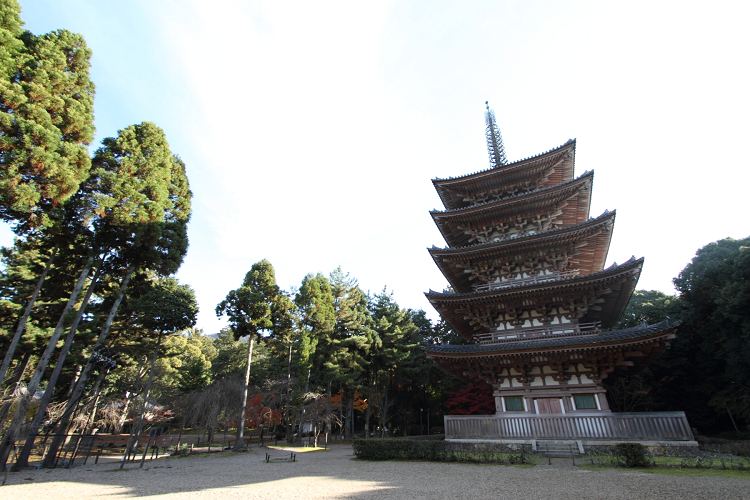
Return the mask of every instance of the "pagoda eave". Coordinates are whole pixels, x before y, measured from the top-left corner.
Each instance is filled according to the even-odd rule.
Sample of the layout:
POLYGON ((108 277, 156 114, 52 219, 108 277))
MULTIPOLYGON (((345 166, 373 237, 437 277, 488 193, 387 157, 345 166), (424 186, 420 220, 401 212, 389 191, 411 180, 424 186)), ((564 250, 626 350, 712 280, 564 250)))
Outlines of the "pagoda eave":
POLYGON ((489 333, 495 330, 478 320, 478 317, 493 317, 499 312, 509 308, 523 309, 529 311, 547 305, 551 308, 564 306, 569 303, 575 304, 581 311, 580 322, 600 322, 603 328, 609 328, 618 321, 637 283, 643 263, 643 258, 639 259, 632 258, 629 262, 589 275, 572 277, 549 282, 470 293, 445 293, 430 291, 425 296, 445 320, 465 339, 472 340, 475 335, 489 333))
POLYGON ((536 188, 543 188, 566 182, 573 178, 575 159, 575 139, 568 142, 543 154, 499 167, 456 178, 440 179, 433 179, 433 184, 444 205, 447 209, 455 209, 467 206, 472 202, 465 197, 489 192, 508 184, 517 183, 521 181, 537 179, 536 188))
POLYGON ((593 170, 571 181, 551 187, 524 194, 460 209, 444 211, 434 211, 430 212, 436 225, 450 247, 465 246, 474 242, 476 236, 472 236, 472 226, 477 232, 481 228, 491 228, 503 223, 507 226, 513 224, 519 219, 527 219, 527 223, 533 222, 533 216, 550 216, 553 220, 552 224, 564 227, 582 223, 588 220, 593 180, 593 170), (566 206, 566 210, 560 209, 566 206))
POLYGON ((524 171, 542 170, 551 165, 555 165, 561 159, 569 160, 568 164, 555 169, 559 171, 559 180, 557 174, 554 178, 558 183, 567 181, 572 178, 575 161, 575 149, 576 143, 575 139, 569 139, 566 143, 543 153, 497 167, 488 169, 457 177, 439 178, 433 179, 432 183, 446 208, 457 208, 466 205, 458 191, 474 191, 491 188, 498 184, 498 180, 507 181, 508 177, 517 174, 523 175, 524 171))
POLYGON ((578 224, 531 235, 526 235, 512 239, 463 247, 439 249, 435 248, 428 249, 434 261, 454 289, 460 293, 470 292, 473 286, 479 284, 474 274, 469 274, 465 271, 467 267, 478 266, 492 266, 496 261, 523 259, 533 256, 538 257, 548 252, 567 247, 574 247, 574 253, 579 254, 569 258, 569 268, 577 269, 580 276, 602 271, 607 256, 612 235, 616 212, 606 212, 600 216, 578 224))
POLYGON ((566 363, 594 362, 605 376, 614 372, 621 374, 633 374, 642 370, 667 349, 669 341, 675 338, 680 322, 671 323, 667 320, 653 325, 641 325, 628 329, 612 331, 586 336, 553 338, 505 343, 477 345, 429 345, 421 347, 428 358, 433 360, 441 368, 464 380, 475 378, 482 375, 474 370, 480 365, 485 368, 485 375, 493 374, 508 366, 559 365, 566 363))

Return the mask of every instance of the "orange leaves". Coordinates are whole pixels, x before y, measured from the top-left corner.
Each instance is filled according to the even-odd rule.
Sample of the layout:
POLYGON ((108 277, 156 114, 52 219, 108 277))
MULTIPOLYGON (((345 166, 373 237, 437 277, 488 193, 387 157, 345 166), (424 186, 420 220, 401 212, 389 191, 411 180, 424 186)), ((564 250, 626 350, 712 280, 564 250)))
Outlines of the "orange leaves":
POLYGON ((281 422, 282 414, 280 410, 271 408, 263 403, 264 396, 269 396, 268 404, 275 399, 275 394, 268 395, 263 393, 259 393, 252 397, 247 403, 245 411, 245 426, 251 428, 256 428, 263 424, 272 425, 277 424, 281 422))
MULTIPOLYGON (((368 406, 367 400, 362 398, 362 394, 360 392, 356 392, 354 398, 353 406, 355 410, 362 412, 366 410, 368 406)), ((340 408, 342 404, 343 394, 343 390, 339 390, 338 394, 330 398, 330 403, 331 407, 336 408, 340 408)), ((325 398, 321 398, 321 404, 326 404, 325 398)))
POLYGON ((362 398, 362 394, 358 392, 356 392, 354 398, 353 406, 356 411, 358 411, 362 412, 366 410, 368 406, 368 404, 367 400, 362 398))

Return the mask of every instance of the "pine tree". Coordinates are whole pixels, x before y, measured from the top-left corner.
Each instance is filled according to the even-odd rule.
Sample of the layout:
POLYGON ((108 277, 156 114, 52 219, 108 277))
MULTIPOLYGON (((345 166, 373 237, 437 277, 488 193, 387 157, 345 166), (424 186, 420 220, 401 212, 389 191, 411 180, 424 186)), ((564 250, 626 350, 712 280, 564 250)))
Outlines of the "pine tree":
MULTIPOLYGON (((394 403, 393 399, 394 393, 399 383, 409 379, 418 369, 407 364, 411 351, 417 347, 416 343, 409 343, 412 335, 418 329, 412 320, 410 311, 401 309, 390 294, 384 288, 381 293, 372 298, 370 305, 374 328, 378 340, 371 353, 369 371, 371 386, 370 406, 377 404, 380 411, 380 429, 386 429, 389 418, 390 410, 394 403)), ((368 406, 368 417, 370 412, 368 406)))
POLYGON ((61 205, 78 190, 79 184, 88 177, 91 162, 86 148, 94 134, 93 115, 94 86, 89 77, 90 53, 82 36, 65 30, 57 30, 39 37, 22 29, 23 22, 20 18, 20 6, 16 0, 0 0, 0 108, 0 218, 14 222, 24 220, 35 226, 44 226, 50 223, 48 212, 53 207, 61 205))
POLYGON ((150 365, 148 382, 142 398, 143 404, 138 425, 134 428, 126 448, 126 455, 132 446, 133 436, 140 436, 144 421, 146 407, 154 378, 155 365, 157 360, 162 339, 166 334, 175 333, 193 327, 197 319, 198 307, 194 291, 187 285, 181 285, 175 278, 168 278, 155 281, 150 290, 139 299, 137 307, 140 311, 140 323, 147 329, 158 332, 157 342, 153 354, 150 365))
POLYGON ((359 287, 356 279, 352 278, 339 267, 329 276, 334 302, 335 320, 334 329, 329 342, 320 345, 316 355, 320 357, 325 371, 341 387, 345 390, 348 403, 346 432, 348 437, 353 431, 353 406, 355 393, 361 387, 364 375, 369 364, 368 357, 373 344, 377 341, 375 332, 371 328, 372 319, 367 307, 368 303, 366 295, 359 287))
MULTIPOLYGON (((106 138, 95 156, 92 175, 83 186, 76 200, 83 222, 94 227, 92 249, 81 275, 87 272, 86 266, 96 258, 109 269, 109 276, 122 276, 117 294, 94 347, 103 346, 133 274, 137 270, 151 270, 163 276, 176 272, 182 262, 187 250, 187 224, 190 218, 192 197, 183 162, 171 152, 163 130, 149 121, 120 130, 116 138, 106 138)), ((84 367, 68 402, 66 414, 81 395, 93 364, 90 359, 84 367)), ((49 450, 54 451, 59 445, 60 439, 56 437, 49 450)), ((68 422, 66 417, 58 424, 64 429, 68 422)), ((78 315, 83 314, 85 303, 79 308, 78 315)))
POLYGON ((286 327, 286 319, 282 313, 285 296, 276 283, 275 272, 270 262, 265 259, 254 264, 246 275, 240 288, 230 291, 225 299, 216 308, 217 317, 227 316, 236 341, 243 337, 248 337, 247 361, 240 405, 239 419, 235 449, 244 449, 245 410, 254 342, 263 332, 272 333, 286 327))
MULTIPOLYGON (((0 219, 14 223, 18 234, 36 233, 58 223, 65 203, 79 188, 80 183, 88 177, 91 165, 87 146, 93 138, 93 105, 94 87, 89 77, 90 52, 81 36, 61 29, 39 37, 23 30, 19 4, 14 0, 0 0, 0 219)), ((39 292, 61 244, 56 241, 52 252, 21 317, 0 370, 0 381, 4 378, 39 292)), ((51 233, 58 235, 67 233, 59 228, 51 233)))
MULTIPOLYGON (((181 262, 187 247, 186 227, 190 214, 190 194, 182 162, 171 154, 163 131, 151 123, 145 122, 120 131, 117 138, 105 139, 95 158, 95 169, 70 206, 77 208, 83 225, 94 227, 93 243, 76 285, 29 383, 30 394, 36 390, 65 324, 65 317, 72 309, 92 267, 106 265, 110 270, 119 269, 124 272, 119 292, 96 344, 102 345, 133 273, 138 267, 172 271, 176 263, 181 262)), ((31 395, 25 395, 19 403, 16 414, 0 445, 0 463, 4 465, 26 410, 31 401, 31 395)), ((77 384, 70 405, 82 392, 91 364, 88 363, 77 384)), ((69 346, 76 329, 72 327, 65 344, 69 346)), ((86 304, 81 304, 75 321, 79 321, 86 304)), ((61 355, 56 363, 63 363, 65 357, 61 355)), ((49 380, 53 386, 57 380, 49 380)))
POLYGON ((317 275, 309 274, 304 278, 294 301, 300 311, 303 328, 300 334, 299 343, 299 363, 301 371, 300 376, 307 376, 307 371, 312 368, 318 344, 323 338, 323 342, 330 342, 330 337, 334 330, 336 318, 334 306, 334 300, 330 283, 323 274, 319 273, 317 275))

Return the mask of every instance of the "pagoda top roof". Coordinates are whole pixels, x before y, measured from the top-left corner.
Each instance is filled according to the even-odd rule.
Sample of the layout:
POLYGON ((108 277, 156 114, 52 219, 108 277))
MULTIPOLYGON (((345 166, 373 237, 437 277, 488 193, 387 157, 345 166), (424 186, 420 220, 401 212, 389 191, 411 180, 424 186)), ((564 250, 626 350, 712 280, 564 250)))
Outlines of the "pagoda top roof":
POLYGON ((612 235, 611 228, 614 224, 616 212, 605 211, 602 215, 574 225, 549 230, 531 235, 524 235, 514 239, 450 248, 429 248, 428 250, 436 264, 453 287, 460 291, 468 291, 471 287, 469 276, 461 269, 453 267, 450 263, 455 262, 497 258, 508 255, 517 255, 542 248, 552 248, 568 244, 573 241, 594 237, 595 239, 591 245, 587 245, 580 256, 575 257, 575 267, 584 275, 601 271, 604 267, 612 235))
POLYGON ((599 304, 600 310, 591 310, 582 318, 581 322, 600 321, 605 329, 613 326, 620 318, 635 288, 644 260, 632 258, 621 265, 614 264, 602 271, 587 275, 580 275, 548 282, 528 284, 510 288, 500 288, 487 291, 461 293, 428 291, 425 296, 441 315, 455 330, 467 340, 471 340, 475 334, 490 332, 484 326, 477 329, 469 323, 463 312, 458 312, 455 307, 506 304, 531 299, 535 297, 549 297, 574 294, 585 294, 594 287, 609 286, 611 292, 603 296, 606 302, 599 304), (631 275, 635 279, 628 279, 631 275))
POLYGON ((466 194, 500 187, 527 178, 543 175, 544 171, 555 166, 555 173, 540 187, 546 187, 568 181, 573 177, 575 149, 576 142, 573 138, 562 145, 535 156, 458 177, 438 178, 431 180, 446 209, 453 209, 468 206, 464 199, 466 194))
POLYGON ((478 344, 454 345, 446 344, 421 346, 429 357, 452 357, 450 358, 504 355, 527 352, 593 349, 606 348, 614 345, 631 344, 650 340, 664 336, 671 333, 681 325, 681 321, 673 322, 667 320, 651 325, 642 324, 628 329, 601 332, 596 334, 564 337, 548 337, 512 342, 503 342, 491 344, 478 344))
POLYGON ((557 185, 514 196, 467 207, 443 211, 433 210, 429 212, 450 247, 463 246, 469 243, 469 236, 465 234, 463 230, 455 227, 459 223, 465 221, 479 222, 485 220, 491 220, 500 216, 510 216, 518 214, 541 212, 545 208, 555 205, 575 196, 584 188, 586 194, 578 203, 575 210, 569 210, 567 214, 562 216, 563 225, 567 226, 583 222, 589 218, 589 209, 592 189, 588 189, 588 185, 593 185, 593 171, 586 171, 579 177, 557 185))

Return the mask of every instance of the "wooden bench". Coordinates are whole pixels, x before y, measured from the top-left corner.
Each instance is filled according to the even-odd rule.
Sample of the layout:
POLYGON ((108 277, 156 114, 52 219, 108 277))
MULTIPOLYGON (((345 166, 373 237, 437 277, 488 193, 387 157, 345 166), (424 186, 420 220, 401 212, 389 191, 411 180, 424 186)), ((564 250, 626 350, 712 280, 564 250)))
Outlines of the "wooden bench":
POLYGON ((290 456, 288 457, 285 456, 281 457, 273 457, 268 453, 266 453, 265 459, 267 463, 276 462, 296 462, 296 455, 294 452, 290 452, 290 456))

